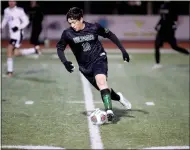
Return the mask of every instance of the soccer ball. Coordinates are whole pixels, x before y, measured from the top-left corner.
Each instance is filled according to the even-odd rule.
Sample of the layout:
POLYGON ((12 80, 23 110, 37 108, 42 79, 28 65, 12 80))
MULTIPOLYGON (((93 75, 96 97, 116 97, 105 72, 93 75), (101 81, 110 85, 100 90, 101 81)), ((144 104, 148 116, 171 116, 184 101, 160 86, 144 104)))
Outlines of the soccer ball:
POLYGON ((107 113, 105 111, 101 110, 98 108, 90 114, 90 119, 94 125, 101 125, 105 123, 106 123, 107 119, 107 113))

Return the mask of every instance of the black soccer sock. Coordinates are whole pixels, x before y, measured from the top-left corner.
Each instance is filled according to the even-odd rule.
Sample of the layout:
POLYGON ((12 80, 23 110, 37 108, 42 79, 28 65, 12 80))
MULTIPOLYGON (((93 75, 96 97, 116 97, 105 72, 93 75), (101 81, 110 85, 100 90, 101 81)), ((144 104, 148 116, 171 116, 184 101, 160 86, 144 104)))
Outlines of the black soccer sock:
POLYGON ((156 47, 155 54, 156 65, 157 64, 161 63, 160 62, 160 52, 159 47, 156 47))
POLYGON ((100 91, 103 103, 104 103, 105 110, 112 110, 112 106, 111 97, 110 90, 108 89, 104 89, 100 91))
POLYGON ((117 101, 121 100, 120 99, 120 96, 111 88, 111 99, 117 101))

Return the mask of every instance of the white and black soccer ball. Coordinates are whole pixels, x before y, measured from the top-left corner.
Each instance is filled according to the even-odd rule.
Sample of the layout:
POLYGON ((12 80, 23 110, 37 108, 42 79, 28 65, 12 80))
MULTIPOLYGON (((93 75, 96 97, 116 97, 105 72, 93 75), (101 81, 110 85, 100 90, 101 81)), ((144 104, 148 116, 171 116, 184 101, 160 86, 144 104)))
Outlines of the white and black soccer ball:
POLYGON ((95 125, 101 125, 107 122, 107 113, 104 111, 98 108, 96 110, 95 108, 95 112, 94 110, 90 115, 90 118, 91 122, 95 125))

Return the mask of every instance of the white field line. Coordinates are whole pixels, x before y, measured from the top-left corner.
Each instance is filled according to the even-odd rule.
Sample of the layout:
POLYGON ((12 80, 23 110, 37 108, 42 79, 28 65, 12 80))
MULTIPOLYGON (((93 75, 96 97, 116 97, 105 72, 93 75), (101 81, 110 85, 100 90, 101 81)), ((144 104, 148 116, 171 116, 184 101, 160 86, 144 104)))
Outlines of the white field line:
POLYGON ((34 101, 25 101, 25 104, 30 105, 34 103, 34 101))
MULTIPOLYGON (((87 114, 88 121, 88 125, 90 137, 91 145, 91 149, 103 149, 103 144, 101 140, 100 132, 99 131, 99 127, 95 125, 93 125, 91 121, 89 116, 87 114)), ((90 85, 89 83, 84 76, 80 73, 81 81, 82 81, 83 89, 84 94, 85 102, 86 111, 88 112, 94 110, 95 110, 95 109, 93 101, 93 97, 90 85)))
POLYGON ((49 146, 43 145, 45 146, 41 146, 27 145, 2 145, 2 147, 0 148, 7 149, 34 149, 38 150, 43 149, 43 150, 48 149, 52 149, 50 150, 55 149, 61 149, 62 150, 66 148, 57 147, 49 146))
POLYGON ((151 106, 155 105, 154 102, 146 102, 145 104, 149 106, 151 106))

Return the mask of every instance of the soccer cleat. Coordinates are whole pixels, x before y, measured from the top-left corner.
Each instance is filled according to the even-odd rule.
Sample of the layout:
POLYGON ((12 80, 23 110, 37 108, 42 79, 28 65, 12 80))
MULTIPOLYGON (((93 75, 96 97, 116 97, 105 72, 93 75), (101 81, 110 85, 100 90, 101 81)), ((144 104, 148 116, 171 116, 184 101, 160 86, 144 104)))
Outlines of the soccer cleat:
POLYGON ((9 78, 13 77, 13 72, 7 72, 7 77, 9 78))
POLYGON ((123 93, 118 92, 117 94, 120 96, 120 100, 119 101, 122 105, 126 107, 126 109, 131 109, 132 105, 131 104, 122 94, 123 93))
POLYGON ((114 120, 114 114, 112 110, 108 110, 106 111, 107 115, 108 122, 110 122, 114 120))
POLYGON ((162 68, 162 65, 160 64, 155 64, 152 68, 153 70, 156 69, 162 68))

